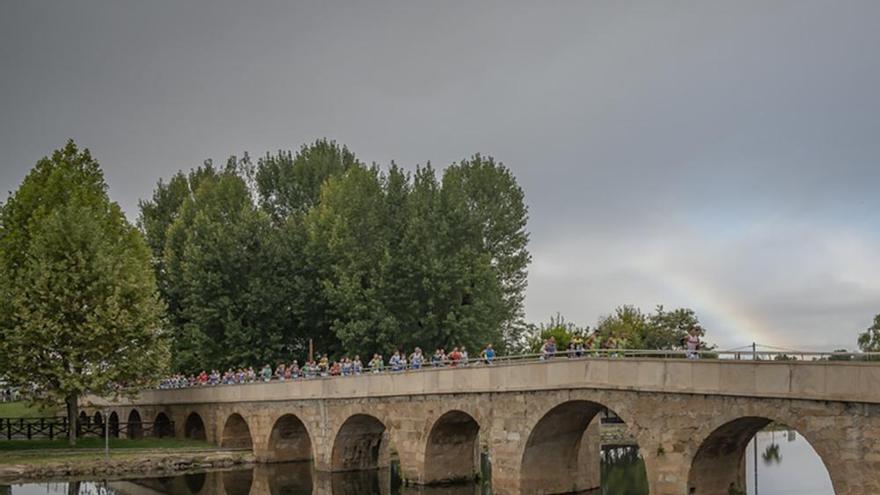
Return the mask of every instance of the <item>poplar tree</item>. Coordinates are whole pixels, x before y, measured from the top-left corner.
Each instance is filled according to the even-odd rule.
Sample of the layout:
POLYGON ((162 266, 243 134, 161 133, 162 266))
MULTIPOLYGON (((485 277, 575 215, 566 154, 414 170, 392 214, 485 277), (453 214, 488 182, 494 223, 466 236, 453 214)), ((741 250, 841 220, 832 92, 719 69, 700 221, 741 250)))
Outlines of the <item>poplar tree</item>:
POLYGON ((66 146, 40 161, 0 209, 0 356, 0 374, 19 387, 34 401, 49 404, 66 403, 70 430, 69 444, 76 445, 77 401, 87 393, 108 394, 118 385, 158 376, 166 369, 168 352, 160 324, 161 309, 150 264, 150 252, 139 231, 127 221, 118 205, 109 199, 106 184, 99 165, 87 150, 80 150, 70 140, 66 146))

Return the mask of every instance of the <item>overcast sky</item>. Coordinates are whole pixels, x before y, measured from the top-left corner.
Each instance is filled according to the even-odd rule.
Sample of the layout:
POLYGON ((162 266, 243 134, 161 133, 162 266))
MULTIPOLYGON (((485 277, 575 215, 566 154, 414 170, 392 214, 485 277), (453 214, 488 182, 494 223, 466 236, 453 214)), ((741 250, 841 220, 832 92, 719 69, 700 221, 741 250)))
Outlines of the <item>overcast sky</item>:
POLYGON ((366 162, 445 165, 478 152, 494 155, 514 171, 527 195, 533 256, 526 304, 527 318, 537 323, 558 312, 576 323, 592 325, 619 304, 693 308, 722 348, 757 343, 810 349, 854 348, 856 338, 880 308, 880 1, 582 1, 578 2, 278 1, 0 1, 0 190, 14 190, 36 161, 71 138, 91 149, 105 170, 112 196, 134 220, 139 199, 148 197, 158 178, 233 154, 292 148, 324 136, 346 144, 366 162))

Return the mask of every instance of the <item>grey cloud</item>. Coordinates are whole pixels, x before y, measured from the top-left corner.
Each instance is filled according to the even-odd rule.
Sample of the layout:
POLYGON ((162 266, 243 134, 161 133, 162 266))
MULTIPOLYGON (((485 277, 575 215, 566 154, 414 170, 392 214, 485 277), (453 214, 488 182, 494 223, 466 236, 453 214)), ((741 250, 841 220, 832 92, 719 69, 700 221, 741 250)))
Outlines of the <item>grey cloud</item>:
POLYGON ((872 1, 598 2, 232 2, 53 2, 35 0, 0 4, 0 179, 0 189, 12 190, 36 160, 72 137, 92 149, 104 165, 113 196, 134 219, 138 199, 148 196, 156 180, 210 158, 294 147, 323 135, 343 141, 367 161, 444 165, 479 151, 495 155, 517 173, 530 204, 534 259, 527 304, 528 318, 540 321, 557 310, 586 324, 622 303, 692 305, 718 333, 718 342, 734 344, 750 338, 744 326, 760 327, 774 342, 809 346, 852 345, 856 334, 880 308, 877 271, 880 152, 880 62, 880 4, 872 1))

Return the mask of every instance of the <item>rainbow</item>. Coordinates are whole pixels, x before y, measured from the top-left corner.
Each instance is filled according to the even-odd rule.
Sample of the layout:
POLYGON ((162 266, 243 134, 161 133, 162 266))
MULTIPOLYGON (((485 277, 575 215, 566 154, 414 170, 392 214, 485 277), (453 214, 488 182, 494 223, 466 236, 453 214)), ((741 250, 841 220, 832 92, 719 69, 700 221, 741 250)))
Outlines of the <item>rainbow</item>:
POLYGON ((759 321, 752 317, 746 309, 736 303, 736 298, 725 295, 718 286, 700 278, 678 271, 659 274, 655 272, 651 274, 667 289, 681 300, 688 301, 687 305, 696 311, 697 315, 721 324, 718 326, 712 325, 709 329, 716 335, 720 333, 725 336, 724 341, 736 347, 754 342, 767 345, 777 345, 772 332, 759 321))

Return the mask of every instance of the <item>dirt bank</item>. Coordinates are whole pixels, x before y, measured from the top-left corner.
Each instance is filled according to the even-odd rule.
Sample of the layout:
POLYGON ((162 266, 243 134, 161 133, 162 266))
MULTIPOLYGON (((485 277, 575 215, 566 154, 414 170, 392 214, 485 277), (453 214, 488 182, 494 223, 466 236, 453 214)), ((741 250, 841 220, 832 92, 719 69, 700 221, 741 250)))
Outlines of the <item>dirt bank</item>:
POLYGON ((29 455, 6 460, 0 457, 0 483, 11 484, 38 481, 81 479, 118 479, 136 476, 163 475, 193 471, 224 468, 253 464, 254 460, 252 453, 241 451, 207 451, 203 450, 191 451, 153 451, 130 451, 112 454, 109 460, 105 459, 102 454, 94 453, 72 452, 68 455, 53 452, 51 456, 29 455))

